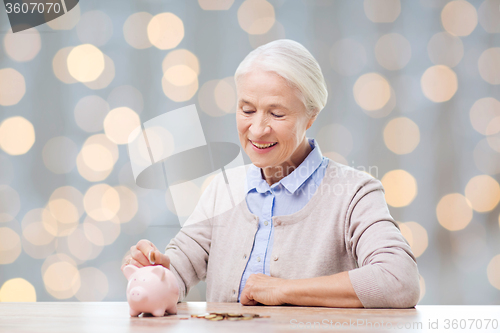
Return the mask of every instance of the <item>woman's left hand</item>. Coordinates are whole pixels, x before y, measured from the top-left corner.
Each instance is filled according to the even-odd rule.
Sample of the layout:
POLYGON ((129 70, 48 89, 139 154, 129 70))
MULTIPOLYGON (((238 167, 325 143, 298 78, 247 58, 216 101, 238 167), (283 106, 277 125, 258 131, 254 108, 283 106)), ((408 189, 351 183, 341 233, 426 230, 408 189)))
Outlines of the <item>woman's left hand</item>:
POLYGON ((259 303, 267 305, 279 305, 284 304, 283 300, 284 296, 283 290, 285 279, 273 277, 263 274, 251 274, 247 280, 244 288, 240 297, 240 303, 243 305, 256 305, 259 303))

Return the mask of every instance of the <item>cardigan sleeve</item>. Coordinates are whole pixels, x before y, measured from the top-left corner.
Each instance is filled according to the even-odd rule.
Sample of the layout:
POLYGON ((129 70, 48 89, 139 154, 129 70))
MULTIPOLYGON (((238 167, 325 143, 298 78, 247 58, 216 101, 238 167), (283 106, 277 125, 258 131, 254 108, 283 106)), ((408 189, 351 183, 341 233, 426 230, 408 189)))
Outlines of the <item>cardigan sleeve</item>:
POLYGON ((417 305, 420 295, 419 275, 416 260, 409 245, 402 235, 396 223, 390 214, 385 199, 382 184, 377 179, 371 179, 355 193, 349 209, 347 219, 347 239, 353 256, 357 262, 358 268, 349 271, 349 276, 354 289, 358 297, 365 308, 408 308, 417 305))
POLYGON ((213 215, 208 212, 210 211, 211 201, 215 197, 214 192, 214 186, 209 186, 200 199, 195 209, 179 232, 169 243, 166 247, 165 253, 170 259, 170 264, 171 270, 177 280, 179 291, 179 302, 185 298, 191 288, 206 277, 208 260, 210 251, 212 232, 212 220, 208 217, 213 215))
POLYGON ((179 232, 170 242, 166 248, 165 253, 170 259, 170 264, 171 270, 176 277, 179 288, 179 301, 182 301, 186 296, 191 288, 196 285, 199 281, 204 280, 206 276, 208 259, 211 240, 211 228, 209 223, 199 223, 193 226, 189 226, 182 228, 179 232))

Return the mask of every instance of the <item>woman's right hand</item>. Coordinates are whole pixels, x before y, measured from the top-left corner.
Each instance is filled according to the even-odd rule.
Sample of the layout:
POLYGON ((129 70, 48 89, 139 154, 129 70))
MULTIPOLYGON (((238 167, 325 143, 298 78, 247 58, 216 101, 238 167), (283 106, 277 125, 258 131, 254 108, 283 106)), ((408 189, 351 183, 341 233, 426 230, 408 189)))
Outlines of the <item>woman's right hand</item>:
POLYGON ((149 255, 151 251, 151 257, 154 262, 154 265, 161 265, 170 270, 170 260, 168 256, 160 252, 152 242, 145 239, 141 239, 137 244, 132 246, 130 250, 130 255, 125 257, 125 261, 121 268, 122 270, 127 265, 132 265, 136 266, 140 268, 146 266, 150 266, 152 265, 149 260, 149 255))

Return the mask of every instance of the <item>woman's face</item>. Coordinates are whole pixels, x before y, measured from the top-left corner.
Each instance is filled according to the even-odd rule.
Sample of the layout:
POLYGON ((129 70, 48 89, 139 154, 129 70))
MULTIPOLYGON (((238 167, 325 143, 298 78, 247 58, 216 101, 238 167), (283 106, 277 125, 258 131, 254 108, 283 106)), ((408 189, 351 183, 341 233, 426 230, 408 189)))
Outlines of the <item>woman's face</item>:
POLYGON ((238 101, 236 118, 239 137, 241 145, 256 167, 262 168, 292 165, 296 167, 296 160, 299 165, 306 156, 301 156, 307 150, 303 148, 308 144, 305 139, 306 130, 311 126, 314 120, 306 114, 306 109, 297 89, 289 86, 285 79, 275 73, 258 70, 254 70, 241 76, 237 83, 237 89, 238 101))

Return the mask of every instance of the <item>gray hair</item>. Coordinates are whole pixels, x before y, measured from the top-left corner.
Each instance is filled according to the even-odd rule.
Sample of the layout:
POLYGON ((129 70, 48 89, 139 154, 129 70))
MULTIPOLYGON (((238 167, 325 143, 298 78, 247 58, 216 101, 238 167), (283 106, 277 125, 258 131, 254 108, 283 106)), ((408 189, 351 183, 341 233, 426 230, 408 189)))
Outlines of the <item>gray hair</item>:
POLYGON ((240 64, 235 73, 235 82, 237 83, 240 77, 257 67, 263 70, 273 72, 284 78, 290 86, 297 88, 302 94, 304 105, 309 116, 316 117, 326 104, 328 95, 326 83, 319 64, 309 51, 300 43, 287 39, 280 39, 261 46, 250 52, 240 64))

